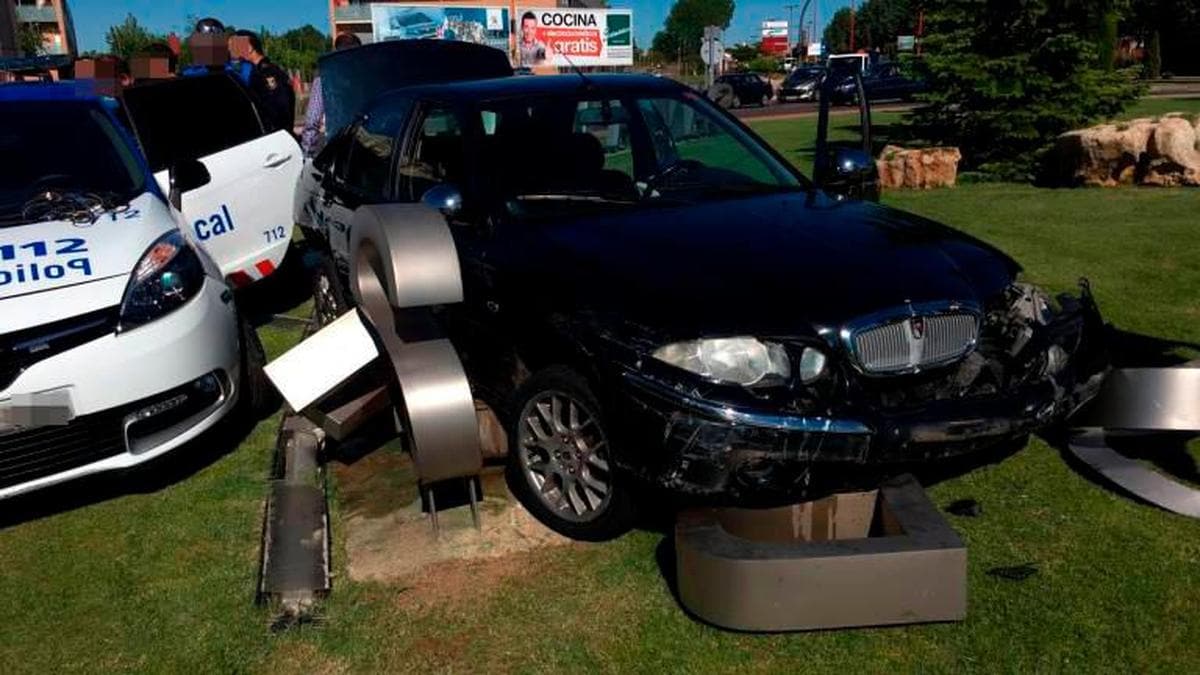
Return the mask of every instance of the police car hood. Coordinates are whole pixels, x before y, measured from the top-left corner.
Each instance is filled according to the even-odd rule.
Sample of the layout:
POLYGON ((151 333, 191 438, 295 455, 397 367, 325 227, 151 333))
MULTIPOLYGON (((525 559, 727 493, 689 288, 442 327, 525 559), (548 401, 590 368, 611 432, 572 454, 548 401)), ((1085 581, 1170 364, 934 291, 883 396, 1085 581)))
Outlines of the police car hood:
POLYGON ((54 221, 0 228, 0 334, 56 321, 87 312, 119 306, 132 271, 145 252, 158 237, 178 226, 168 207, 156 195, 145 193, 130 203, 127 209, 103 214, 92 224, 54 221))

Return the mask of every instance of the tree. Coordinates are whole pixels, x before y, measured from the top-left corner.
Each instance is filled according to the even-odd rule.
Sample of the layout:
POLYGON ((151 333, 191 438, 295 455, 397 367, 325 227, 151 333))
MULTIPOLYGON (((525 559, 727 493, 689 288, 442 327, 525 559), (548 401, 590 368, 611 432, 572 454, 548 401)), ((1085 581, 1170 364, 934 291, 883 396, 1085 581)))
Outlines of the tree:
POLYGON ((1154 31, 1151 36, 1147 46, 1147 51, 1145 69, 1146 76, 1151 79, 1157 79, 1161 77, 1162 73, 1162 64, 1161 35, 1159 31, 1154 31))
POLYGON ((37 56, 41 54, 44 48, 44 43, 42 34, 35 25, 26 23, 20 23, 17 29, 17 49, 25 56, 37 56))
POLYGON ((1122 26, 1124 32, 1137 36, 1148 43, 1157 32, 1161 57, 1161 71, 1179 74, 1200 74, 1200 51, 1195 46, 1200 43, 1200 4, 1193 0, 1133 0, 1122 26))
POLYGON ((727 50, 730 56, 739 63, 748 63, 761 56, 761 42, 754 42, 752 43, 741 43, 734 45, 727 50))
POLYGON ((110 27, 106 34, 106 42, 110 53, 128 61, 133 56, 146 51, 153 44, 162 42, 166 39, 159 35, 154 34, 142 26, 133 14, 129 13, 121 24, 110 27))
POLYGON ((663 29, 654 36, 651 50, 667 60, 679 58, 688 63, 700 61, 700 49, 705 27, 709 26, 728 27, 734 11, 734 0, 676 0, 664 24, 663 29))
POLYGON ((823 42, 829 54, 846 53, 850 51, 851 17, 851 9, 843 8, 835 12, 823 35, 823 42))
POLYGON ((292 29, 278 35, 262 30, 260 34, 265 52, 271 60, 285 69, 299 71, 305 79, 310 78, 316 67, 317 59, 330 48, 329 37, 310 24, 299 28, 292 29))
POLYGON ((1034 173, 1042 152, 1062 133, 1117 115, 1143 91, 1133 72, 1100 67, 1088 3, 1072 0, 930 0, 924 58, 914 60, 914 67, 930 86, 922 105, 907 120, 908 131, 932 142, 958 145, 963 152, 965 166, 1005 177, 1026 177, 1034 173))

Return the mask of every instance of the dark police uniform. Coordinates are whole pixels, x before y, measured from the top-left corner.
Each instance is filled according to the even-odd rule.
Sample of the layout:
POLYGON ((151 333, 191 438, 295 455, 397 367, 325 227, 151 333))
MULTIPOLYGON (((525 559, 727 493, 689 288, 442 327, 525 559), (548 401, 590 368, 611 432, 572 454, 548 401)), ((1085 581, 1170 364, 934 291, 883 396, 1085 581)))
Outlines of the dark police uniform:
POLYGON ((295 94, 286 71, 264 57, 250 72, 249 87, 259 100, 266 123, 275 130, 283 129, 293 133, 295 117, 295 94))

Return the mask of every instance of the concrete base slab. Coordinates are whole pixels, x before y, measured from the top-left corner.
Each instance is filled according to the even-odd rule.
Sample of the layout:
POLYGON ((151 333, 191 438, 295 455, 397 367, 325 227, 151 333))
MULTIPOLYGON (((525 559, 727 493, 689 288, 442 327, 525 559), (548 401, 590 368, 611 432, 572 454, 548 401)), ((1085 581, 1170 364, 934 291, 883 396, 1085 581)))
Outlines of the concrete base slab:
POLYGON ((350 578, 355 580, 392 581, 411 579, 431 566, 453 562, 492 560, 545 547, 566 544, 568 540, 546 528, 525 511, 507 489, 501 468, 487 468, 481 476, 482 498, 480 503, 481 529, 475 530, 468 505, 447 508, 439 492, 440 537, 435 538, 428 513, 424 511, 416 485, 416 475, 409 455, 387 447, 350 464, 335 468, 342 512, 350 578))
POLYGON ((679 514, 675 535, 678 587, 682 604, 702 620, 724 628, 747 631, 789 631, 963 620, 966 613, 966 547, 910 475, 884 483, 878 491, 830 497, 819 501, 774 509, 695 509, 679 514))

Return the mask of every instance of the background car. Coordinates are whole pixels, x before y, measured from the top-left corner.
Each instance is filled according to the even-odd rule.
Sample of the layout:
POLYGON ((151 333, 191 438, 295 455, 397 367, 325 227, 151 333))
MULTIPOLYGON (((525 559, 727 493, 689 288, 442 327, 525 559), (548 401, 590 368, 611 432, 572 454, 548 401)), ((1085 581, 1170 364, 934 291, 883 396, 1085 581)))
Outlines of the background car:
POLYGON ((821 83, 823 82, 827 71, 821 66, 802 66, 792 71, 778 89, 777 97, 780 102, 809 101, 816 101, 821 83))
POLYGON ((728 108, 737 108, 747 105, 767 105, 774 96, 774 89, 770 82, 762 76, 756 73, 732 73, 719 76, 714 82, 709 94, 711 99, 728 108))
MULTIPOLYGON (((863 85, 869 100, 873 102, 888 100, 911 101, 919 94, 926 90, 925 82, 905 77, 899 64, 893 63, 884 63, 868 70, 863 76, 863 85)), ((849 105, 857 102, 858 95, 857 86, 852 78, 844 78, 833 87, 830 101, 837 105, 849 105)))
POLYGON ((74 84, 0 86, 0 152, 9 159, 0 168, 0 499, 89 474, 135 466, 175 449, 224 419, 239 403, 260 408, 273 392, 262 371, 264 356, 254 328, 239 313, 231 283, 244 285, 270 274, 283 257, 291 237, 291 195, 299 170, 299 147, 287 132, 264 129, 250 95, 227 75, 172 80, 127 90, 123 115, 138 133, 136 142, 116 119, 115 102, 89 95, 74 84))

